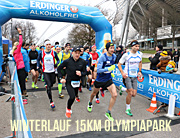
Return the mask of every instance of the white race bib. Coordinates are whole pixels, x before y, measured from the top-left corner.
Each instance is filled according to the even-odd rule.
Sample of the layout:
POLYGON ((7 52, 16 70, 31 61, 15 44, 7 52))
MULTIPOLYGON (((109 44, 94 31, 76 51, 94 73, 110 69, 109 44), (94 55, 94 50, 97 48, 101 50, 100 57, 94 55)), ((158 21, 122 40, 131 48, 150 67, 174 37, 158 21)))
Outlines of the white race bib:
POLYGON ((33 59, 32 61, 31 59, 31 64, 36 64, 37 63, 37 59, 33 59))
POLYGON ((71 81, 71 85, 73 88, 77 88, 80 87, 80 81, 71 81))
POLYGON ((96 64, 96 60, 92 60, 92 64, 96 64))

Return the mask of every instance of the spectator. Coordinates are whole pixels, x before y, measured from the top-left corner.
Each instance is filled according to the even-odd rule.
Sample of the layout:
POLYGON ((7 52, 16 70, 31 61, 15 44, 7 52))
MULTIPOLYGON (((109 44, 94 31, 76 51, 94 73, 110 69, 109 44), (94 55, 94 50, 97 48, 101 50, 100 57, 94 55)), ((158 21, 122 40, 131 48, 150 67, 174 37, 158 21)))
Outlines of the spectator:
POLYGON ((162 53, 163 47, 162 45, 158 45, 157 47, 156 45, 156 53, 154 57, 150 56, 149 59, 151 63, 150 65, 150 69, 154 70, 158 70, 157 69, 156 65, 161 61, 159 59, 160 55, 161 51, 162 53))
POLYGON ((117 64, 122 56, 123 52, 122 54, 123 50, 123 46, 121 45, 116 48, 116 52, 115 55, 116 53, 116 58, 115 63, 117 64))
POLYGON ((174 61, 176 64, 176 68, 178 68, 179 57, 180 55, 179 50, 176 48, 173 54, 174 60, 174 61))
POLYGON ((12 50, 13 56, 14 58, 16 63, 17 69, 18 78, 21 90, 22 95, 26 96, 27 94, 25 84, 26 73, 25 70, 25 65, 23 60, 23 56, 21 52, 22 41, 23 41, 21 29, 19 28, 17 28, 17 30, 19 33, 19 42, 15 42, 13 48, 13 52, 12 50))

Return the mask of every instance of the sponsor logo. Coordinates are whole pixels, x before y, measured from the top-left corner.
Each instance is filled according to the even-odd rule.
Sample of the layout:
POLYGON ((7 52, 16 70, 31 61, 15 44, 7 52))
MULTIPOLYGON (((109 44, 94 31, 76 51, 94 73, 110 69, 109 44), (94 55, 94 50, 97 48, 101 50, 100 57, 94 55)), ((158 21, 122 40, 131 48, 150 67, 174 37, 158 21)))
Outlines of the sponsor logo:
POLYGON ((70 9, 71 12, 76 13, 78 12, 78 8, 75 6, 71 6, 70 9))

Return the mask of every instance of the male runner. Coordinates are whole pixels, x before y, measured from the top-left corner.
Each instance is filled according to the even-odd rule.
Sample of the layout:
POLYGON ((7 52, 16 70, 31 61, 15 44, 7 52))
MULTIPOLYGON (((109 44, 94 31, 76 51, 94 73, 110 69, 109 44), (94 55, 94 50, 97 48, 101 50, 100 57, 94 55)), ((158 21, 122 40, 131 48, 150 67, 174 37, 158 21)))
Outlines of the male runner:
POLYGON ((99 91, 100 87, 104 88, 102 89, 106 89, 106 88, 110 91, 111 95, 111 97, 109 105, 108 110, 105 114, 105 115, 110 121, 114 121, 113 117, 111 115, 111 111, 114 104, 116 100, 117 95, 116 88, 112 80, 111 73, 115 68, 115 61, 116 57, 114 53, 114 44, 110 42, 109 41, 106 45, 107 53, 102 54, 99 59, 98 61, 97 68, 97 77, 94 83, 93 91, 90 97, 90 100, 87 107, 88 112, 92 112, 92 102, 94 97, 99 91))
MULTIPOLYGON (((86 48, 81 47, 80 50, 81 48, 81 54, 80 58, 84 59, 87 63, 86 67, 87 73, 86 75, 88 76, 87 85, 86 83, 87 86, 87 90, 88 88, 90 92, 92 89, 91 88, 91 84, 92 76, 90 70, 90 55, 88 54, 89 52, 89 47, 84 47, 86 48)), ((84 88, 85 86, 85 84, 86 80, 85 82, 86 76, 84 76, 83 78, 82 76, 82 82, 84 88)))
POLYGON ((47 85, 47 90, 46 88, 48 96, 48 97, 50 101, 50 104, 51 108, 55 108, 55 105, 52 99, 51 87, 52 87, 55 82, 55 69, 59 63, 59 59, 56 53, 52 50, 51 49, 51 43, 48 39, 46 42, 45 40, 45 45, 46 49, 40 52, 38 58, 38 67, 40 66, 40 62, 41 60, 42 64, 43 71, 45 82, 47 85), (55 63, 55 58, 57 61, 56 65, 55 63))
POLYGON ((30 48, 29 52, 28 56, 29 54, 30 64, 30 68, 32 75, 32 88, 36 88, 37 89, 38 88, 37 83, 38 78, 39 74, 37 67, 38 52, 36 49, 35 45, 33 43, 31 46, 31 50, 30 48))
MULTIPOLYGON (((98 72, 94 71, 95 67, 95 63, 96 64, 99 57, 98 53, 96 51, 96 47, 94 44, 91 48, 92 50, 93 51, 89 52, 91 59, 91 64, 92 78, 92 86, 96 78, 97 74, 97 73, 98 72)), ((98 103, 100 103, 99 96, 99 91, 96 95, 96 103, 100 104, 98 103)))
POLYGON ((86 61, 82 60, 84 59, 79 58, 80 56, 80 48, 74 48, 73 50, 72 57, 71 57, 60 64, 60 65, 57 70, 58 70, 58 74, 61 83, 66 83, 67 91, 69 95, 69 98, 67 104, 66 114, 65 114, 67 118, 71 118, 71 116, 72 112, 71 107, 75 99, 75 97, 78 98, 78 89, 80 85, 80 80, 81 76, 85 76, 86 74, 86 61), (66 80, 62 78, 63 76, 62 72, 61 71, 65 66, 66 68, 67 76, 66 80))
POLYGON ((142 77, 141 68, 142 70, 142 54, 139 50, 139 44, 137 40, 134 40, 130 43, 131 47, 131 51, 128 52, 123 55, 118 64, 118 67, 122 75, 123 79, 125 79, 125 87, 126 85, 128 96, 127 94, 126 101, 126 114, 130 116, 134 116, 133 115, 130 108, 131 98, 132 96, 135 97, 137 93, 137 74, 140 77, 142 77), (124 63, 125 61, 125 67, 123 72, 121 65, 123 65, 124 63), (139 72, 138 70, 139 67, 139 72))

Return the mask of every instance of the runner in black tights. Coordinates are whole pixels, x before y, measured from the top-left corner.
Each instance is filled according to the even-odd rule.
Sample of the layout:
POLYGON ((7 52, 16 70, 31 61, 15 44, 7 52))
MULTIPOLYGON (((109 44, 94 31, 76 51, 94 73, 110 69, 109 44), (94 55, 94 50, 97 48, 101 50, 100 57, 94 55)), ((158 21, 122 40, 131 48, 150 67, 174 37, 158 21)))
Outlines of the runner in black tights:
POLYGON ((63 61, 63 63, 58 66, 58 74, 61 83, 66 83, 67 91, 69 95, 69 98, 67 104, 66 114, 65 114, 67 118, 71 118, 71 112, 72 114, 71 107, 75 99, 75 97, 78 98, 78 89, 80 85, 80 81, 81 77, 86 75, 86 61, 80 58, 80 48, 74 48, 73 50, 72 57, 71 57, 68 59, 63 61), (67 77, 65 81, 65 79, 63 79, 63 75, 61 71, 65 66, 66 68, 67 77))

